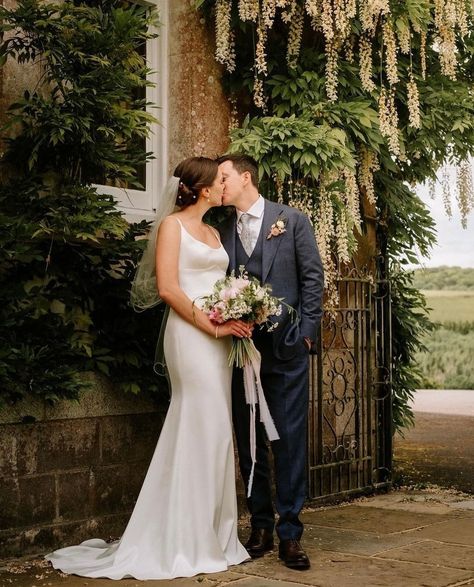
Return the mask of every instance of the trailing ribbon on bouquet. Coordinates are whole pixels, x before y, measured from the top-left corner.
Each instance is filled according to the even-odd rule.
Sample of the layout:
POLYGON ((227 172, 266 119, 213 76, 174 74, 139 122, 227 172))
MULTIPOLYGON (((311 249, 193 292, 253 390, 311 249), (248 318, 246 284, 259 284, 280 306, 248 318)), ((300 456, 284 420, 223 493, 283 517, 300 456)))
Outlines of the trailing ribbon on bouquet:
POLYGON ((278 440, 279 436, 267 404, 260 378, 261 357, 260 353, 255 346, 252 340, 249 340, 248 359, 243 366, 244 387, 245 391, 246 402, 250 407, 250 449, 252 465, 248 483, 247 493, 247 497, 251 496, 256 460, 256 405, 259 404, 260 420, 264 425, 267 436, 270 441, 278 440))

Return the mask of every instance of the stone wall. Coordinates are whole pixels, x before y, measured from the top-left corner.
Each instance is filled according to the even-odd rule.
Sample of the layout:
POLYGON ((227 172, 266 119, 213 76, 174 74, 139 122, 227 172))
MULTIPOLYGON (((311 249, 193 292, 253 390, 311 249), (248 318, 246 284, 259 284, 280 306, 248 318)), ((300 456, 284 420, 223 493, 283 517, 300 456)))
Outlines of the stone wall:
POLYGON ((152 398, 128 396, 114 389, 104 380, 95 378, 92 388, 82 394, 79 403, 63 402, 54 408, 31 404, 0 410, 0 558, 36 553, 78 542, 91 537, 119 537, 123 531, 140 489, 163 423, 166 407, 160 409, 152 398))

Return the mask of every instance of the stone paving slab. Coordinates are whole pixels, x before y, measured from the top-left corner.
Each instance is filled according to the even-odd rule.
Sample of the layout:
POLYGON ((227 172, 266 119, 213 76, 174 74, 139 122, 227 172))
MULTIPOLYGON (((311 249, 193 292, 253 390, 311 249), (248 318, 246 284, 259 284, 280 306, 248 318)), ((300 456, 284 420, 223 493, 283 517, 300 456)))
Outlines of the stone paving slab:
POLYGON ((380 558, 388 558, 394 560, 401 560, 429 564, 474 571, 474 546, 456 545, 430 540, 425 540, 413 546, 405 546, 382 553, 377 556, 380 558))
MULTIPOLYGON (((219 587, 223 585, 230 585, 237 581, 242 579, 242 573, 236 573, 231 570, 224 572, 170 580, 151 580, 146 582, 135 579, 123 579, 119 581, 102 578, 96 579, 88 578, 71 575, 67 575, 55 570, 48 564, 42 558, 33 559, 32 564, 26 572, 10 572, 0 570, 0 587, 145 587, 219 587)), ((245 565, 239 565, 238 569, 242 569, 245 565)))
POLYGON ((474 546, 474 519, 464 519, 450 520, 434 525, 420 529, 417 533, 419 539, 423 538, 456 544, 461 544, 470 546, 474 546))
POLYGON ((439 496, 439 488, 433 488, 430 490, 419 491, 412 490, 408 492, 400 490, 392 492, 388 494, 361 498, 357 499, 353 504, 359 507, 375 507, 379 509, 383 509, 402 510, 407 512, 437 514, 441 515, 453 513, 453 510, 461 509, 469 511, 472 510, 472 514, 467 515, 474 515, 474 500, 467 494, 444 491, 439 496))
POLYGON ((470 500, 468 500, 455 503, 451 504, 451 506, 450 507, 463 510, 472 511, 472 515, 474 516, 474 499, 470 500))
POLYGON ((302 583, 299 583, 269 579, 261 577, 252 576, 229 584, 233 587, 301 587, 302 583))
POLYGON ((474 578, 474 573, 470 571, 441 567, 437 565, 419 564, 410 562, 358 556, 328 551, 320 551, 310 547, 306 549, 312 561, 311 569, 303 572, 293 571, 287 568, 276 559, 276 554, 264 557, 245 566, 245 573, 283 581, 296 582, 302 585, 310 585, 320 587, 430 587, 445 587, 474 578))
POLYGON ((363 508, 352 505, 344 507, 306 513, 301 517, 305 524, 327 527, 336 527, 380 534, 389 534, 436 524, 442 520, 438 515, 385 509, 381 515, 380 508, 367 506, 363 508))
MULTIPOLYGON (((303 543, 312 561, 312 569, 302 572, 289 570, 278 558, 276 549, 264 557, 236 566, 225 572, 180 579, 160 581, 146 581, 146 587, 304 587, 458 587, 474 585, 474 517, 469 509, 446 510, 439 506, 461 504, 463 498, 439 492, 434 497, 424 493, 414 496, 408 492, 400 491, 347 505, 306 510, 303 517, 307 523, 303 543)), ((106 579, 90 579, 59 574, 39 558, 33 560, 26 559, 0 563, 0 587, 145 587, 145 582, 127 578, 118 582, 106 579)), ((248 531, 243 520, 239 531, 244 540, 248 531)), ((472 496, 464 499, 472 502, 472 496)))
POLYGON ((169 580, 151 580, 146 582, 135 579, 124 579, 117 581, 106 579, 97 579, 87 578, 71 575, 67 577, 54 571, 48 572, 44 572, 40 574, 18 574, 0 573, 0 587, 115 587, 166 587, 219 587, 222 585, 231 585, 242 578, 242 575, 233 574, 231 572, 219 574, 219 578, 209 575, 199 575, 195 577, 169 580))
POLYGON ((316 526, 306 525, 302 543, 304 547, 315 547, 321 550, 328 550, 336 552, 343 552, 360 555, 371 556, 390 549, 416 543, 420 540, 419 537, 411 532, 407 532, 392 534, 377 534, 370 532, 365 532, 316 526))

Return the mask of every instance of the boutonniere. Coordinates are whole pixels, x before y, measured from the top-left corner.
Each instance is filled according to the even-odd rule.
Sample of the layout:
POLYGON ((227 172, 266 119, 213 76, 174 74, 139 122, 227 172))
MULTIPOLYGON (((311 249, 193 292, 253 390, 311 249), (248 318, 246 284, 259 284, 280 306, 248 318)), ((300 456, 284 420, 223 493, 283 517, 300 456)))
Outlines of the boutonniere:
POLYGON ((272 237, 276 237, 286 232, 286 218, 282 217, 278 217, 278 218, 275 223, 272 224, 270 230, 269 234, 266 236, 267 240, 271 239, 272 237))

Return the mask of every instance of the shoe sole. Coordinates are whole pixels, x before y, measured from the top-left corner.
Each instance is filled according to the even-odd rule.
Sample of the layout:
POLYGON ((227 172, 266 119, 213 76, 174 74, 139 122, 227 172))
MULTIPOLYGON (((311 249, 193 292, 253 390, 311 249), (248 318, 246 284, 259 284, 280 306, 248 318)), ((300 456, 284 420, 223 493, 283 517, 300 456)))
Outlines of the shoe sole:
POLYGON ((310 565, 300 565, 302 566, 296 565, 285 564, 286 565, 288 569, 289 568, 293 570, 301 570, 301 571, 310 569, 310 565))
POLYGON ((266 553, 271 552, 275 549, 273 544, 272 546, 260 551, 252 552, 253 551, 247 549, 247 551, 249 555, 252 559, 256 558, 260 558, 264 556, 266 553))
POLYGON ((310 569, 311 565, 308 561, 308 563, 302 561, 298 562, 296 561, 293 563, 287 563, 284 558, 279 554, 278 558, 284 562, 285 566, 286 566, 291 569, 298 570, 305 570, 310 569))

